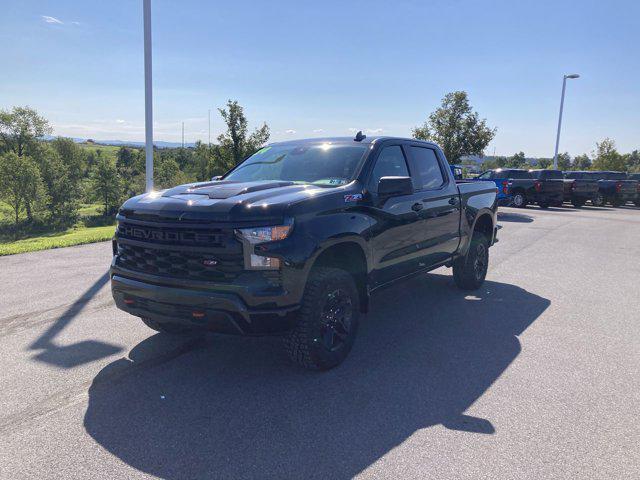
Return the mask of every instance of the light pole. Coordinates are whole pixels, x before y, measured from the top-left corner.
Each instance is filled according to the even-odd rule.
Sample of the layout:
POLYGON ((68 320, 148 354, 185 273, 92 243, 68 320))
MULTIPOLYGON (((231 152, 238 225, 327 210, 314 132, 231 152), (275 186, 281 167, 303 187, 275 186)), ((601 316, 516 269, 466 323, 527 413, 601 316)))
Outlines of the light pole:
POLYGON ((145 141, 146 161, 145 165, 146 187, 146 191, 149 192, 153 190, 153 124, 152 101, 152 57, 151 34, 151 0, 143 0, 144 45, 144 65, 145 87, 145 141))
POLYGON ((579 74, 571 74, 569 75, 564 75, 563 80, 563 85, 562 90, 560 107, 556 141, 553 166, 554 164, 554 169, 557 169, 558 164, 557 163, 559 144, 560 135, 562 119, 564 98, 565 94, 566 84, 566 79, 575 79, 579 78, 579 74))

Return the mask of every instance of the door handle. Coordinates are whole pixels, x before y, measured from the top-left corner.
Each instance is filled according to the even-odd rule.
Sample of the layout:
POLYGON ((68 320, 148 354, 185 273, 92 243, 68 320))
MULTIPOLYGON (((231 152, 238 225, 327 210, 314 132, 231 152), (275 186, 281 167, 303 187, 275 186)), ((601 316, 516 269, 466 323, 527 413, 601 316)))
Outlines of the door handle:
POLYGON ((448 202, 449 204, 454 206, 458 205, 459 200, 458 199, 457 197, 451 197, 448 202))
POLYGON ((412 210, 417 212, 423 209, 423 204, 421 203, 414 203, 411 208, 412 210))

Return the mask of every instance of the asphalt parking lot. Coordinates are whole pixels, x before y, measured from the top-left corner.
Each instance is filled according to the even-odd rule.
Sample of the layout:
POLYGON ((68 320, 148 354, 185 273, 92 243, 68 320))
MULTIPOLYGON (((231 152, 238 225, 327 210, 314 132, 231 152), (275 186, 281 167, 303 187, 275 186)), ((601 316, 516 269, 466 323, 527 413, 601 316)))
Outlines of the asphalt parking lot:
POLYGON ((534 207, 522 210, 500 209, 500 241, 492 250, 488 280, 483 288, 471 296, 455 288, 449 270, 441 269, 379 292, 361 329, 354 349, 344 365, 327 373, 306 372, 288 363, 277 338, 166 338, 113 307, 108 282, 111 244, 105 243, 0 258, 0 479, 39 478, 350 478, 579 478, 634 479, 640 469, 640 312, 640 208, 554 208, 544 211, 534 207))

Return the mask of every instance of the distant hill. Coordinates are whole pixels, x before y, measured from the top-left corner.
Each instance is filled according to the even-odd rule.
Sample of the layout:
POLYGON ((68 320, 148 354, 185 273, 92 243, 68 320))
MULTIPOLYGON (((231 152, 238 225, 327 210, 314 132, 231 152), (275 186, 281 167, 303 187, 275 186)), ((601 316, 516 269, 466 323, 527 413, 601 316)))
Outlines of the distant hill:
MULTIPOLYGON (((133 141, 111 140, 95 140, 83 138, 69 137, 76 143, 93 143, 99 145, 121 146, 140 147, 144 147, 146 142, 133 141)), ((181 142, 154 141, 154 146, 158 148, 177 148, 182 146, 181 142)), ((47 135, 42 138, 45 140, 52 140, 56 138, 56 136, 47 135)), ((195 147, 195 143, 185 143, 185 148, 191 148, 195 147)))

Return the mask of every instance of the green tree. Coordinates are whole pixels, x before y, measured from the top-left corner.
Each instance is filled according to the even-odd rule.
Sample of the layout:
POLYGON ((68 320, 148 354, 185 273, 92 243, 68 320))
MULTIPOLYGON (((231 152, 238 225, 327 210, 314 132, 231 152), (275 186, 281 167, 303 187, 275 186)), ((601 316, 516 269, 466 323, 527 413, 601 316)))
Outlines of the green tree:
POLYGON ((91 196, 96 200, 102 202, 104 209, 104 215, 107 216, 117 208, 122 197, 122 183, 117 171, 115 160, 99 154, 90 178, 91 196))
POLYGON ((545 158, 538 158, 537 161, 537 168, 546 169, 553 168, 553 159, 545 158))
POLYGON ((71 225, 77 220, 78 216, 79 203, 81 195, 80 181, 77 174, 70 174, 71 167, 64 162, 56 149, 48 147, 41 155, 39 166, 47 193, 47 199, 46 206, 52 222, 59 225, 71 225))
POLYGON ((521 151, 515 154, 508 158, 504 166, 510 168, 528 168, 529 166, 526 160, 524 152, 521 151))
POLYGON ((571 157, 568 152, 566 152, 558 154, 557 164, 558 162, 558 169, 564 171, 569 170, 571 167, 571 157))
POLYGON ((176 160, 167 156, 161 156, 154 161, 154 184, 156 188, 161 189, 168 188, 182 184, 187 183, 187 179, 183 172, 180 169, 176 160))
POLYGON ((79 182, 82 178, 86 176, 88 168, 85 151, 76 143, 72 139, 63 137, 58 137, 51 142, 51 145, 58 155, 61 161, 66 167, 69 177, 72 182, 79 182))
POLYGON ((456 91, 447 94, 443 99, 440 107, 430 114, 428 120, 421 126, 414 128, 412 132, 414 138, 433 141, 441 147, 450 163, 457 163, 463 155, 483 155, 484 150, 494 137, 497 130, 487 126, 485 119, 480 120, 478 113, 474 112, 469 102, 468 96, 465 91, 456 91))
POLYGON ((618 152, 615 146, 615 142, 609 138, 605 138, 602 142, 596 143, 596 149, 592 166, 592 170, 602 170, 625 171, 626 167, 623 156, 618 152))
POLYGON ((213 153, 215 148, 214 146, 210 146, 199 141, 197 141, 193 152, 193 161, 190 166, 189 171, 197 181, 203 181, 210 180, 214 175, 214 170, 213 153))
POLYGON ((38 138, 50 133, 52 130, 47 120, 39 115, 35 110, 27 106, 23 107, 14 107, 10 110, 0 110, 0 153, 4 152, 11 151, 20 156, 29 153, 29 147, 36 143, 38 138))
POLYGON ((637 150, 635 150, 630 153, 624 155, 623 157, 628 171, 631 172, 640 172, 640 152, 637 150))
POLYGON ((244 114, 243 107, 236 101, 228 100, 226 109, 218 109, 227 127, 227 131, 218 137, 219 144, 215 149, 214 174, 220 174, 225 172, 239 163, 263 146, 268 140, 270 136, 269 128, 265 123, 248 135, 248 121, 244 114))
POLYGON ((24 154, 22 157, 11 151, 1 156, 0 159, 0 196, 13 210, 15 223, 17 225, 20 219, 20 214, 29 201, 32 205, 46 199, 46 195, 39 169, 34 160, 24 154))
POLYGON ((588 170, 592 167, 592 162, 588 155, 584 154, 575 157, 572 164, 572 170, 588 170))

